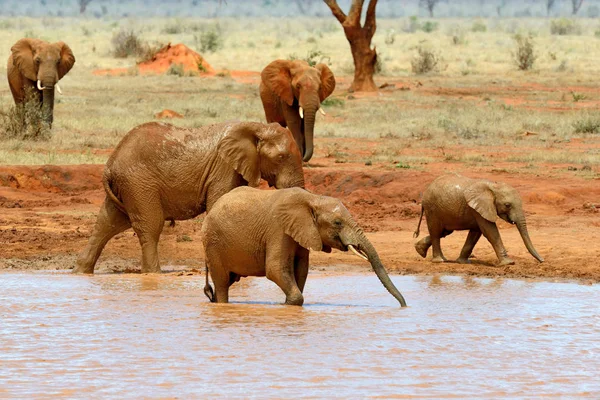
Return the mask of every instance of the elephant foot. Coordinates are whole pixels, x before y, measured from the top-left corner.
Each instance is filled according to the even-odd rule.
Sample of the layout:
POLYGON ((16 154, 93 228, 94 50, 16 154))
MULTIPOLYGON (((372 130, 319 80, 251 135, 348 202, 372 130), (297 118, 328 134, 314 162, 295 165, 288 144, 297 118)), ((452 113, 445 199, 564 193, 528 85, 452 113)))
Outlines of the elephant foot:
POLYGON ((434 257, 432 260, 433 263, 443 263, 447 261, 444 257, 440 256, 436 256, 438 257, 434 257))
POLYGON ((458 257, 460 258, 456 259, 456 262, 460 264, 471 264, 471 262, 469 258, 462 258, 458 257))
POLYGON ((162 272, 159 266, 158 267, 152 268, 146 268, 142 267, 141 272, 143 274, 159 274, 162 272))
POLYGON ((414 246, 417 252, 422 258, 426 258, 428 250, 428 246, 420 242, 417 242, 414 246))
POLYGON ((93 274, 94 272, 94 265, 91 266, 83 264, 78 261, 75 267, 73 268, 72 273, 75 274, 93 274))
POLYGON ((499 261, 497 265, 497 266, 501 266, 514 265, 515 263, 513 260, 507 257, 500 260, 499 261))
POLYGON ((288 305, 302 306, 304 301, 303 295, 301 294, 298 295, 290 296, 286 298, 286 300, 285 304, 288 305))

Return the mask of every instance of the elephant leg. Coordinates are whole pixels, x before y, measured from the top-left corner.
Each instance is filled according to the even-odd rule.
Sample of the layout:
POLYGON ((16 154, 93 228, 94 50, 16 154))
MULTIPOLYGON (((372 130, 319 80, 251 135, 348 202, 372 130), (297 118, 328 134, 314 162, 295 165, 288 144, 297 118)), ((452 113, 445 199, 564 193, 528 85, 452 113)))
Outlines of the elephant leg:
POLYGON ((286 300, 285 304, 290 305, 296 305, 301 306, 304 300, 302 293, 297 284, 294 274, 294 254, 280 254, 280 251, 271 251, 270 254, 268 250, 266 261, 266 277, 279 286, 286 296, 286 300))
POLYGON ((77 260, 73 273, 82 273, 93 274, 95 265, 104 247, 110 239, 119 233, 131 227, 129 219, 124 213, 117 209, 113 202, 106 198, 98 214, 96 223, 90 238, 86 247, 77 260))
POLYGON ((474 247, 480 238, 482 234, 482 232, 478 230, 473 230, 472 228, 469 232, 466 240, 459 257, 456 261, 459 263, 464 264, 470 263, 469 258, 470 257, 474 247))
POLYGON ((296 253, 294 260, 294 275, 296 283, 301 293, 303 293, 304 288, 309 270, 309 250, 299 247, 296 253))
POLYGON ((443 228, 439 234, 431 233, 431 242, 433 254, 432 262, 439 263, 445 262, 448 260, 444 256, 441 249, 441 239, 452 233, 454 231, 449 231, 444 229, 443 228))
POLYGON ((205 249, 207 263, 210 267, 210 274, 215 288, 214 297, 216 303, 228 303, 228 289, 235 280, 235 274, 230 273, 224 269, 218 250, 210 246, 205 249))
POLYGON ((423 238, 415 244, 415 248, 418 253, 422 258, 426 258, 427 254, 428 251, 432 243, 431 238, 429 235, 423 238))
POLYGON ((164 224, 164 218, 162 212, 156 212, 157 208, 160 209, 158 205, 152 207, 152 212, 147 211, 141 214, 141 218, 132 219, 132 227, 137 235, 142 249, 142 264, 141 273, 161 273, 158 254, 158 243, 164 224))
POLYGON ((500 266, 509 265, 513 265, 514 261, 508 257, 507 252, 504 246, 501 238, 496 224, 492 222, 488 221, 484 219, 478 215, 476 215, 477 221, 481 231, 484 237, 489 241, 493 248, 498 258, 499 263, 497 264, 500 266))

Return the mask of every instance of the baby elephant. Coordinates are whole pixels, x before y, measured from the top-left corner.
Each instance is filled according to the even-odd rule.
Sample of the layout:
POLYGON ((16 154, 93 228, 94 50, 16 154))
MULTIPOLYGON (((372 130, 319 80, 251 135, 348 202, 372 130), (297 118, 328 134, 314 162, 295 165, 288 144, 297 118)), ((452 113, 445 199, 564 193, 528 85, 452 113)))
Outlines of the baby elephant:
POLYGON ((428 187, 423 194, 421 216, 414 237, 418 237, 423 214, 425 213, 429 235, 415 244, 416 251, 425 259, 429 248, 433 246, 433 262, 442 262, 447 261, 441 252, 440 239, 450 234, 455 230, 470 230, 458 260, 459 263, 467 263, 476 243, 483 234, 493 246, 499 261, 499 265, 509 265, 514 263, 507 255, 495 222, 497 216, 510 223, 516 225, 528 250, 538 261, 543 262, 542 258, 535 249, 528 234, 521 198, 515 189, 506 184, 482 180, 471 179, 457 174, 448 174, 437 178, 428 187))
POLYGON ((242 186, 222 196, 215 204, 203 223, 202 232, 207 264, 215 286, 214 296, 208 281, 204 291, 212 302, 227 303, 229 287, 241 277, 254 276, 265 276, 279 286, 286 295, 286 305, 303 305, 303 292, 309 268, 309 250, 329 252, 334 248, 344 251, 350 250, 370 262, 376 274, 384 286, 400 303, 402 307, 406 306, 404 298, 391 281, 374 248, 341 202, 331 197, 315 195, 301 188, 274 190, 260 190, 242 186))

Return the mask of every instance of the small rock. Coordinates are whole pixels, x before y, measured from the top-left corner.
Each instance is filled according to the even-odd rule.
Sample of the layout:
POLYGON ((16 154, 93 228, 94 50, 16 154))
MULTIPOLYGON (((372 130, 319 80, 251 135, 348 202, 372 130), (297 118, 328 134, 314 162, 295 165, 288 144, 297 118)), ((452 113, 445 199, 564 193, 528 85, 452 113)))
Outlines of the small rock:
POLYGON ((365 163, 366 166, 370 166, 372 165, 372 161, 371 160, 367 160, 365 163))

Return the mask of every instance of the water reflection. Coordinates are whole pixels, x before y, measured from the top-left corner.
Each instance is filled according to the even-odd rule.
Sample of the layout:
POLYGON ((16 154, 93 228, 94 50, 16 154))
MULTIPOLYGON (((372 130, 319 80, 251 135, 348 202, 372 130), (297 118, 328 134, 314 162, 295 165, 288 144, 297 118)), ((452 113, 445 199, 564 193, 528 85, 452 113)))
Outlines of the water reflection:
POLYGON ((346 398, 414 396, 434 397, 491 397, 586 396, 597 398, 600 393, 597 373, 600 369, 600 311, 596 286, 525 281, 439 276, 426 277, 392 276, 395 283, 405 295, 411 307, 402 310, 373 275, 311 274, 307 283, 305 307, 281 306, 285 298, 277 286, 263 278, 245 278, 230 289, 231 304, 210 304, 203 294, 203 276, 104 275, 83 277, 66 274, 4 274, 0 276, 0 397, 171 397, 270 398, 333 397, 346 398))

